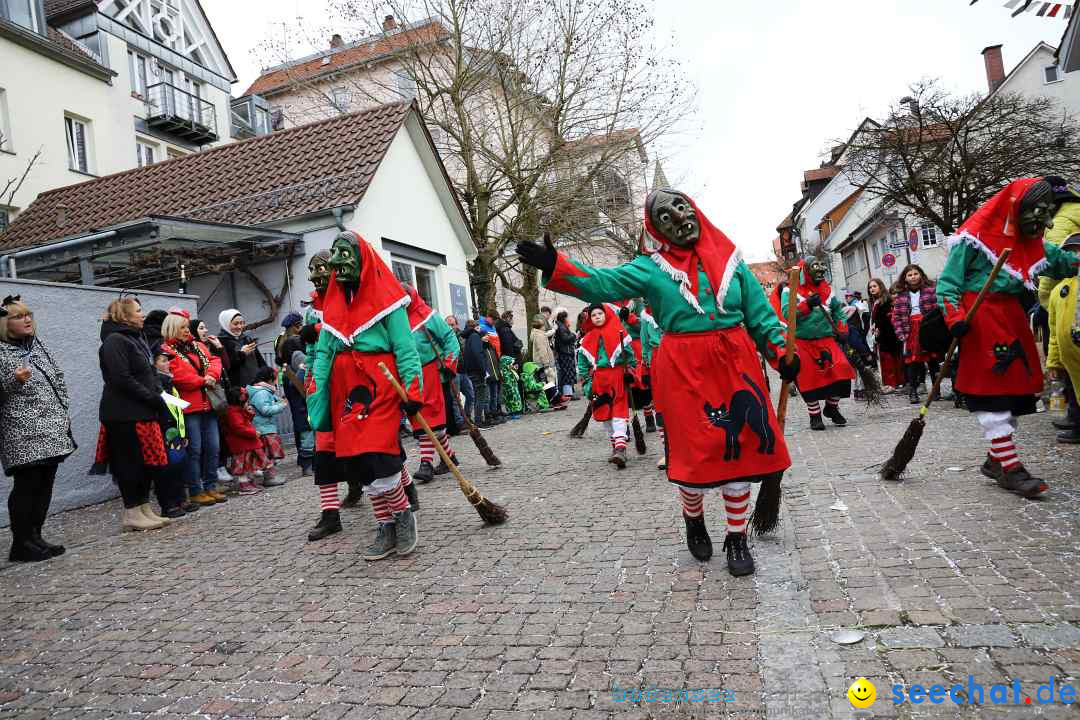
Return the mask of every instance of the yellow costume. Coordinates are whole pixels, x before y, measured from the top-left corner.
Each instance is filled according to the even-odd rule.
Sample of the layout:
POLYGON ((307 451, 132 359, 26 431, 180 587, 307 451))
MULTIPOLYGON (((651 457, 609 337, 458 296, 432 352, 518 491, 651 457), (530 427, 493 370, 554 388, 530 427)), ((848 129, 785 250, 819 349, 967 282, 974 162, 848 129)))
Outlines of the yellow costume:
POLYGON ((1048 303, 1050 332, 1049 349, 1047 360, 1047 367, 1053 369, 1063 369, 1068 372, 1074 388, 1080 388, 1080 347, 1073 341, 1072 331, 1076 323, 1077 296, 1080 285, 1078 278, 1074 277, 1060 282, 1050 293, 1048 303))

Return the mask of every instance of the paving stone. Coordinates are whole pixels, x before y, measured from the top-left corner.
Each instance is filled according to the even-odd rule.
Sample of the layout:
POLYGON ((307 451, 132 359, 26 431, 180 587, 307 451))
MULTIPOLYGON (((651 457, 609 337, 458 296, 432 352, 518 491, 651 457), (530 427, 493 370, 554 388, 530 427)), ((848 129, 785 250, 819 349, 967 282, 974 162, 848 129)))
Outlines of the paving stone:
POLYGON ((1017 643, 1012 633, 1006 625, 966 625, 946 628, 944 632, 947 639, 951 645, 962 647, 1014 647, 1017 643))
POLYGON ((1035 647, 1052 648, 1075 648, 1080 647, 1080 628, 1070 624, 1057 624, 1055 625, 1025 625, 1019 626, 1019 633, 1025 644, 1035 647))
POLYGON ((932 648, 941 647, 945 644, 937 630, 927 627, 897 627, 884 630, 878 635, 879 642, 889 648, 932 648))

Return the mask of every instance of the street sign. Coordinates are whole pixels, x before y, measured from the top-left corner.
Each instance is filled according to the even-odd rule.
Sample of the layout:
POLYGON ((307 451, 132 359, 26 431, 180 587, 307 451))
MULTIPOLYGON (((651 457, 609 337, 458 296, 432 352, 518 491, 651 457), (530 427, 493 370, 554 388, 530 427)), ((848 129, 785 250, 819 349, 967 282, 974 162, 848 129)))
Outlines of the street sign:
MULTIPOLYGON (((899 250, 903 250, 909 247, 909 241, 903 237, 896 234, 891 234, 889 238, 894 238, 888 244, 888 249, 899 250)), ((914 229, 911 233, 915 233, 914 229)))
POLYGON ((886 268, 891 268, 895 265, 896 261, 896 256, 891 253, 884 253, 881 258, 881 264, 886 268))
POLYGON ((909 234, 909 248, 912 252, 916 252, 919 248, 919 233, 917 228, 912 228, 909 234))

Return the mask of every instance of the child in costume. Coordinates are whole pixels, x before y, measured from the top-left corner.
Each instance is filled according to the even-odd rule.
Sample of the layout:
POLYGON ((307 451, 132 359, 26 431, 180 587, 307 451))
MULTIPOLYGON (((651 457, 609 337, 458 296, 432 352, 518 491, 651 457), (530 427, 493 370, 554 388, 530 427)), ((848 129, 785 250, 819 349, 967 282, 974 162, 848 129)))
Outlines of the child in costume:
POLYGON ((959 366, 955 386, 982 427, 991 448, 980 471, 1003 488, 1027 498, 1037 497, 1048 489, 1047 483, 1031 475, 1021 462, 1013 440, 1020 416, 1036 412, 1036 396, 1043 391, 1043 374, 1036 345, 1021 298, 1028 291, 1035 291, 1035 275, 1063 278, 1077 274, 1071 255, 1043 239, 1044 229, 1052 223, 1055 207, 1051 184, 1035 177, 1013 181, 972 215, 949 240, 950 252, 937 284, 938 296, 944 303, 946 320, 954 337, 961 339, 959 366), (976 315, 969 320, 967 312, 1003 250, 1013 249, 1001 272, 996 277, 976 315))
POLYGON ((250 405, 247 388, 230 387, 226 392, 229 406, 223 420, 223 429, 228 452, 226 467, 231 476, 239 478, 239 495, 253 495, 260 491, 253 479, 256 472, 262 471, 265 475, 273 466, 273 461, 266 456, 263 444, 253 422, 255 411, 250 405))
POLYGON ((785 318, 793 293, 797 303, 796 339, 800 355, 806 360, 801 363, 796 385, 807 406, 811 430, 825 430, 822 414, 840 427, 847 424, 839 409, 839 399, 851 396, 851 382, 855 377, 855 372, 838 341, 846 343, 846 323, 843 303, 834 294, 825 276, 826 267, 824 262, 812 256, 808 256, 800 262, 800 285, 796 288, 787 287, 781 292, 781 318, 785 318), (820 404, 821 400, 827 401, 823 412, 820 404))
POLYGON ((519 391, 519 377, 513 357, 505 355, 500 358, 500 373, 503 404, 509 414, 511 420, 520 419, 523 410, 522 401, 519 391))
MULTIPOLYGON (((1047 366, 1055 378, 1075 387, 1080 387, 1080 305, 1077 301, 1079 283, 1074 277, 1063 281, 1050 292, 1048 302, 1050 329, 1049 351, 1047 358, 1047 366)), ((1057 436, 1058 442, 1066 444, 1080 444, 1080 427, 1074 426, 1065 430, 1057 436)), ((1066 238, 1061 246, 1062 250, 1072 253, 1080 259, 1080 231, 1066 238)))
MULTIPOLYGON (((1046 241, 1059 246, 1069 237, 1080 232, 1080 187, 1071 184, 1063 178, 1049 175, 1046 180, 1051 183, 1055 202, 1059 205, 1054 217, 1053 228, 1047 230, 1044 237, 1046 241)), ((1067 405, 1067 417, 1052 420, 1053 427, 1066 432, 1059 434, 1058 439, 1063 442, 1068 442, 1068 438, 1080 434, 1080 404, 1077 400, 1077 392, 1080 388, 1072 383, 1066 373, 1064 392, 1067 405)), ((1051 291, 1055 289, 1058 281, 1047 277, 1040 280, 1038 293, 1040 305, 1048 310, 1052 298, 1051 291)))
POLYGON ((287 402, 278 397, 274 383, 275 373, 272 367, 264 366, 257 370, 254 384, 247 387, 249 402, 255 413, 253 422, 269 465, 263 471, 263 484, 267 487, 273 487, 285 484, 285 480, 277 476, 275 463, 285 457, 283 446, 277 426, 276 417, 288 407, 287 402))
MULTIPOLYGON (((451 448, 447 429, 446 406, 442 383, 443 377, 456 376, 458 359, 462 351, 457 336, 442 316, 438 315, 419 295, 416 289, 410 285, 404 285, 403 290, 409 298, 408 317, 423 373, 423 407, 420 413, 436 436, 443 449, 456 465, 458 459, 451 448)), ((413 436, 418 440, 420 452, 420 465, 413 477, 419 484, 429 483, 434 476, 449 473, 449 467, 440 459, 438 467, 432 467, 436 451, 430 438, 418 423, 412 423, 413 436)))
MULTIPOLYGON (((185 465, 188 442, 183 411, 174 405, 164 404, 159 413, 159 422, 164 440, 168 464, 155 473, 154 482, 155 493, 164 518, 177 519, 197 510, 200 506, 194 503, 187 504, 183 473, 185 465)), ((153 363, 164 392, 179 400, 181 396, 174 386, 170 365, 171 356, 159 347, 154 350, 153 363)))
POLYGON ((923 348, 920 341, 919 332, 923 317, 938 307, 938 299, 934 284, 930 282, 922 268, 914 263, 903 268, 896 285, 892 313, 892 323, 896 335, 902 344, 906 380, 909 387, 909 399, 912 404, 920 404, 919 387, 927 377, 927 368, 932 382, 938 373, 941 356, 923 348))
POLYGON ((343 475, 357 479, 370 499, 378 528, 375 539, 364 554, 365 559, 378 560, 395 553, 404 556, 412 552, 417 544, 417 527, 401 478, 404 463, 398 428, 402 410, 411 417, 424 408, 421 366, 406 310, 410 299, 378 253, 355 232, 340 232, 332 246, 329 264, 332 271, 323 303, 322 327, 316 348, 313 372, 314 386, 307 403, 313 428, 318 432, 332 432, 337 460, 343 475), (403 403, 379 363, 397 376, 409 399, 403 403))
MULTIPOLYGON (((541 412, 550 409, 550 400, 546 391, 545 385, 548 375, 547 371, 535 362, 530 361, 524 363, 522 367, 522 379, 525 390, 525 396, 523 400, 527 410, 541 412)), ((551 399, 555 398, 554 392, 551 399)))
POLYGON ((612 454, 608 461, 621 470, 626 467, 629 418, 629 392, 634 380, 632 370, 635 366, 630 337, 611 304, 593 304, 587 308, 583 327, 588 328, 578 348, 577 373, 583 380, 583 391, 593 404, 593 419, 604 424, 612 443, 612 454))
MULTIPOLYGON (((668 479, 679 489, 689 551, 702 562, 712 557, 712 544, 703 517, 705 490, 720 488, 725 500, 728 533, 724 543, 730 573, 743 576, 755 570, 745 537, 751 483, 765 481, 755 511, 754 526, 760 531, 772 530, 778 523, 781 475, 791 462, 771 404, 762 389, 765 385, 755 343, 767 348, 774 359, 783 355, 784 335, 759 283, 741 259, 733 243, 710 223, 686 195, 668 189, 650 192, 645 204, 645 228, 651 241, 647 254, 612 269, 593 269, 558 253, 548 237, 543 244, 521 242, 516 249, 523 262, 542 269, 546 288, 595 302, 644 296, 664 334, 652 358, 654 401, 665 422, 680 430, 667 436, 668 479)), ((791 380, 798 372, 798 359, 789 364, 781 360, 778 370, 791 380)))
MULTIPOLYGON (((639 314, 641 321, 641 328, 640 335, 642 350, 642 361, 647 367, 652 368, 654 354, 661 344, 663 333, 652 314, 651 309, 644 304, 639 314)), ((661 456, 657 465, 660 470, 667 467, 667 451, 665 439, 665 428, 662 413, 655 413, 655 424, 661 447, 661 456)), ((649 407, 653 407, 652 402, 652 394, 653 382, 650 371, 649 385, 650 389, 650 403, 649 407)))
POLYGON ((631 344, 636 364, 633 372, 634 380, 630 393, 633 408, 642 410, 645 420, 646 432, 656 432, 655 409, 652 401, 651 378, 648 365, 644 361, 643 356, 641 314, 644 305, 639 297, 630 302, 616 303, 619 317, 631 339, 631 344))

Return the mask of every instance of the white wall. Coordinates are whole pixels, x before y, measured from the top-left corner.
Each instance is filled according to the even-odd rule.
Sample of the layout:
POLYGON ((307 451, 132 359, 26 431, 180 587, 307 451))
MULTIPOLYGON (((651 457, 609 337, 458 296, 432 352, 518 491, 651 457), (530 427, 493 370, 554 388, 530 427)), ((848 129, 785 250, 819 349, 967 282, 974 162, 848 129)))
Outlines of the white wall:
POLYGON ((1045 82, 1044 67, 1055 64, 1053 51, 1046 47, 1041 47, 1023 64, 1015 69, 1004 84, 999 89, 998 93, 1018 93, 1030 97, 1042 96, 1054 98, 1073 114, 1080 115, 1080 73, 1061 74, 1062 80, 1049 84, 1045 82))

